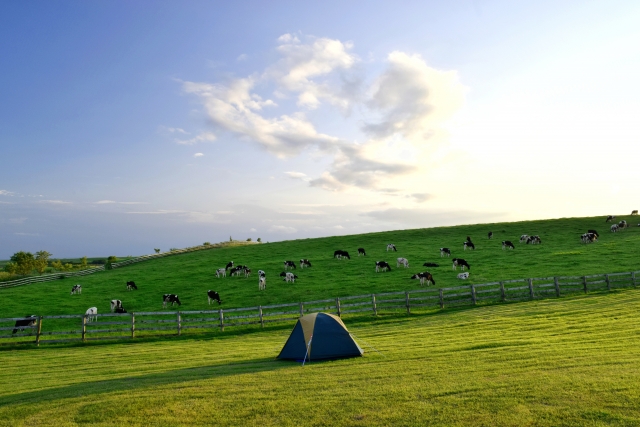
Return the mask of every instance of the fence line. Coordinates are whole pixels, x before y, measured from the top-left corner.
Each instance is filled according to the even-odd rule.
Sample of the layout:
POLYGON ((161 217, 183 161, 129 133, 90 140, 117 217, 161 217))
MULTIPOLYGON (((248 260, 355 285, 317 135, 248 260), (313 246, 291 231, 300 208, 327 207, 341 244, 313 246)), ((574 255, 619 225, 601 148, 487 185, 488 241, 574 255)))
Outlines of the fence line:
MULTIPOLYGON (((88 269, 75 272, 61 272, 38 276, 31 277, 27 277, 10 281, 0 282, 0 289, 56 280, 62 278, 83 276, 95 273, 101 271, 105 271, 105 266, 99 266, 95 267, 89 267, 88 269)), ((226 242, 209 245, 203 245, 154 254, 145 255, 122 261, 110 264, 112 269, 118 268, 135 263, 146 261, 153 259, 203 250, 224 247, 229 245, 226 242)), ((234 244, 243 245, 249 244, 244 242, 234 242, 234 244)))
POLYGON ((226 309, 187 311, 136 312, 119 314, 109 313, 92 316, 79 314, 67 315, 35 316, 27 325, 16 326, 17 322, 26 318, 10 318, 0 319, 0 344, 33 344, 99 340, 106 339, 126 339, 163 334, 167 336, 179 336, 187 329, 207 329, 224 331, 226 327, 260 325, 263 329, 268 323, 293 321, 306 314, 322 311, 339 315, 363 313, 376 316, 384 312, 412 314, 421 309, 436 309, 560 297, 571 293, 608 292, 614 289, 637 286, 639 271, 631 272, 576 276, 563 276, 510 280, 443 288, 431 288, 342 297, 304 302, 226 309), (43 323, 47 329, 43 330, 43 323))

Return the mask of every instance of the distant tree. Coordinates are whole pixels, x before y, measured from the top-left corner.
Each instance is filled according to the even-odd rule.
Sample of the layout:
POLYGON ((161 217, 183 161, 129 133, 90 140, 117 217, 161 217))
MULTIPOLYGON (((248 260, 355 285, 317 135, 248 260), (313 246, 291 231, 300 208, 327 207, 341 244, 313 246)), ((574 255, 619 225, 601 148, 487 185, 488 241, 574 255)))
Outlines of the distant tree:
POLYGON ((16 274, 17 270, 17 264, 14 262, 8 262, 4 267, 4 271, 10 274, 16 274))
POLYGON ((209 242, 205 242, 204 241, 203 246, 209 246, 212 244, 209 242))
POLYGON ((73 268, 73 264, 69 263, 65 263, 67 264, 64 264, 64 270, 67 271, 72 271, 74 267, 73 268))
POLYGON ((51 262, 51 265, 55 270, 62 271, 64 270, 64 267, 61 261, 60 260, 56 260, 51 262))
POLYGON ((15 263, 17 267, 16 270, 16 274, 23 275, 29 275, 34 268, 35 260, 34 256, 29 252, 20 251, 16 253, 11 257, 11 261, 15 263))
POLYGON ((231 235, 229 241, 232 242, 233 241, 231 235))
POLYGON ((250 242, 253 240, 251 238, 247 238, 246 242, 247 241, 250 242))
POLYGON ((115 256, 109 256, 107 260, 107 262, 111 263, 116 262, 117 262, 117 257, 115 256))
POLYGON ((37 251, 36 254, 34 264, 35 268, 41 276, 43 274, 45 270, 48 265, 48 261, 52 254, 46 251, 37 251))
POLYGON ((85 256, 81 258, 81 260, 80 264, 81 268, 87 268, 88 264, 88 261, 86 256, 85 256))
POLYGON ((178 248, 170 248, 170 252, 178 251, 178 248))
POLYGON ((259 238, 258 237, 257 242, 261 243, 261 238, 259 238))
POLYGON ((160 249, 156 248, 154 250, 156 254, 159 253, 160 253, 160 249))

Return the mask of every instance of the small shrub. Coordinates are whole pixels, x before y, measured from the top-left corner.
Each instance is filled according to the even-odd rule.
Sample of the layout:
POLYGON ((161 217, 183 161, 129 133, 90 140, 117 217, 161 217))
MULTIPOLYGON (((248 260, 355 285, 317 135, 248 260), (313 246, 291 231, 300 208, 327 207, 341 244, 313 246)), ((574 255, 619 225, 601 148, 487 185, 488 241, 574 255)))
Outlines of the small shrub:
POLYGON ((251 238, 246 238, 248 239, 245 241, 250 242, 253 240, 251 238))
POLYGON ((160 249, 158 248, 154 248, 154 250, 156 254, 159 253, 160 253, 160 249))
POLYGON ((170 248, 170 252, 173 252, 178 251, 178 248, 170 248))
POLYGON ((111 263, 116 262, 117 262, 117 257, 115 256, 109 256, 107 260, 107 262, 111 263))
POLYGON ((209 242, 205 242, 204 241, 203 246, 209 246, 212 244, 209 242))
POLYGON ((261 238, 258 238, 257 241, 259 243, 261 243, 261 238))
POLYGON ((10 273, 5 271, 0 271, 0 281, 12 280, 13 274, 10 273))

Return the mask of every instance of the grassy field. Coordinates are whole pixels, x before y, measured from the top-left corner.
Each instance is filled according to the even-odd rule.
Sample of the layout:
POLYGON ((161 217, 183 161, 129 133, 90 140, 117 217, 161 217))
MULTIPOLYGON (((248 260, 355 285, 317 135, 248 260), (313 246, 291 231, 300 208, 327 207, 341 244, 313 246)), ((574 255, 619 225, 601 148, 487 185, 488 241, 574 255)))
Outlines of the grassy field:
MULTIPOLYGON (((422 264, 427 261, 441 263, 440 267, 427 269, 434 275, 438 287, 512 279, 561 275, 578 275, 630 271, 640 269, 640 227, 632 227, 620 233, 610 233, 603 217, 595 217, 419 229, 291 241, 207 250, 153 260, 76 279, 72 278, 50 282, 0 290, 3 301, 2 318, 33 314, 48 315, 83 313, 88 307, 97 306, 99 313, 108 312, 110 299, 121 299, 127 311, 154 311, 162 308, 162 293, 174 293, 180 296, 182 306, 173 310, 199 310, 208 308, 206 294, 207 289, 217 290, 222 296, 224 308, 244 307, 419 288, 419 282, 409 278, 414 273, 427 270, 422 264), (469 281, 460 281, 452 270, 450 259, 440 258, 439 247, 451 247, 453 257, 464 257, 472 267, 469 281), (312 261, 313 268, 295 271, 299 278, 295 284, 285 284, 279 276, 284 260, 298 260, 305 257, 312 261), (215 278, 215 269, 225 266, 229 260, 250 266, 254 272, 252 277, 215 278), (589 245, 582 244, 579 235, 593 228, 601 232, 600 241, 589 245), (534 246, 516 243, 521 234, 539 234, 543 244, 534 246), (256 272, 259 268, 267 272, 267 290, 259 293, 256 272), (387 273, 375 273, 374 264, 378 260, 388 260, 394 269, 387 273), (352 260, 336 260, 332 256, 335 249, 348 250, 352 260), (409 269, 395 268, 395 257, 407 257, 412 265, 409 269), (469 235, 476 244, 476 251, 463 251, 462 243, 469 235), (513 240, 516 246, 514 251, 502 251, 501 240, 513 240), (68 295, 75 282, 83 285, 83 295, 68 295), (139 291, 126 292, 125 285, 126 280, 135 280, 139 291), (398 253, 386 252, 386 243, 394 243, 398 248, 398 253), (358 246, 367 249, 367 257, 357 257, 358 246), (487 239, 487 231, 495 232, 492 240, 487 239)), ((625 217, 630 222, 638 217, 625 217)))
POLYGON ((361 358, 306 364, 273 360, 289 334, 290 326, 246 334, 225 334, 207 338, 63 347, 48 346, 37 349, 0 351, 0 426, 46 425, 55 426, 91 425, 162 426, 200 425, 319 426, 437 426, 623 426, 640 425, 640 289, 606 294, 480 307, 466 310, 449 310, 431 315, 369 318, 345 322, 367 353, 361 358))

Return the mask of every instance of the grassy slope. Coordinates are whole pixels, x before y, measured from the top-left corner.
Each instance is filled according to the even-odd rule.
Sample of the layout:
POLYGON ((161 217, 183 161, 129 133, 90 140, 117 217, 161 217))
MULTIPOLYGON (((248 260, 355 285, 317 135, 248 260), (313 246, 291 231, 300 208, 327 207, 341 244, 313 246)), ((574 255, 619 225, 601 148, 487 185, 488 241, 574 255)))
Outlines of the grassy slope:
POLYGON ((363 346, 366 341, 384 354, 368 351, 363 358, 316 363, 301 367, 296 363, 273 360, 290 330, 274 329, 246 335, 229 334, 202 340, 180 340, 58 348, 49 346, 34 350, 0 351, 0 426, 39 425, 225 425, 296 426, 461 425, 485 426, 640 425, 640 416, 640 290, 629 290, 608 294, 490 306, 425 316, 386 318, 347 324, 363 346))
MULTIPOLYGON (((426 261, 441 262, 441 267, 428 269, 434 274, 438 287, 512 279, 558 275, 576 275, 636 270, 640 269, 640 228, 634 227, 616 234, 610 233, 603 217, 595 217, 432 228, 302 240, 209 250, 154 260, 77 279, 70 279, 0 290, 3 301, 0 317, 22 316, 29 314, 60 314, 83 313, 88 307, 97 306, 100 313, 108 312, 110 299, 120 299, 129 311, 160 310, 162 293, 177 293, 183 301, 182 310, 207 309, 206 290, 211 289, 219 291, 227 308, 252 306, 399 290, 417 289, 420 283, 408 279, 412 273, 426 270, 421 264, 426 261), (440 246, 452 247, 453 256, 466 258, 472 266, 470 282, 457 280, 449 260, 440 258, 439 251, 440 246), (299 279, 295 284, 286 284, 278 277, 285 259, 298 261, 301 257, 311 259, 313 268, 298 271, 299 279), (214 278, 214 271, 230 261, 250 266, 255 272, 251 278, 214 278), (579 235, 592 227, 601 232, 600 242, 589 245, 580 243, 579 235), (543 245, 531 246, 516 243, 521 234, 540 234, 543 245), (267 271, 267 292, 259 292, 255 273, 259 268, 267 271), (394 265, 391 273, 374 273, 375 260, 386 260, 394 265), (351 260, 336 260, 331 257, 336 249, 348 250, 353 256, 351 260), (412 266, 408 269, 395 269, 395 257, 408 257, 412 266), (477 250, 463 252, 462 243, 468 234, 476 244, 477 250), (83 295, 70 296, 69 292, 74 283, 83 283, 83 295), (130 293, 125 290, 126 280, 135 280, 141 290, 130 293), (517 248, 513 251, 502 251, 500 241, 513 240, 517 248), (385 252, 387 242, 398 246, 398 254, 385 252), (360 245, 367 250, 367 258, 356 257, 360 245), (494 231, 494 240, 487 240, 488 230, 494 231)), ((625 217, 630 223, 638 217, 625 217)))

